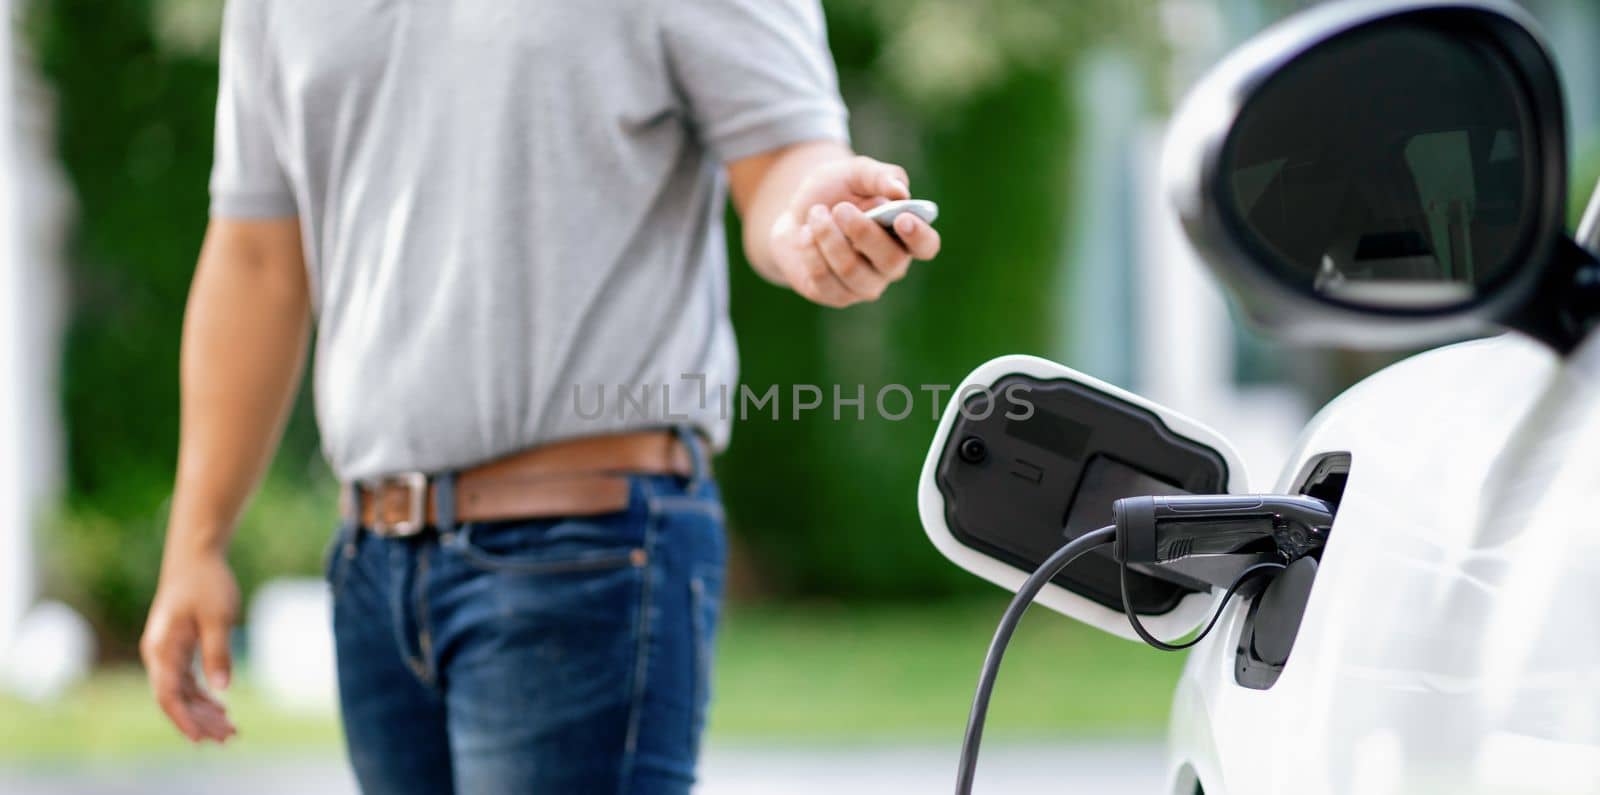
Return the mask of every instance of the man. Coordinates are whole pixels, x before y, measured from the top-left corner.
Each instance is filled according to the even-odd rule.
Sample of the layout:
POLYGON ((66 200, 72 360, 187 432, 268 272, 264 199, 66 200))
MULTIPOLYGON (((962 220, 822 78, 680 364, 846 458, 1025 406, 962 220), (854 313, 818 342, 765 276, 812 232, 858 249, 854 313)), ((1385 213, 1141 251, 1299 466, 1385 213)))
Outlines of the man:
POLYGON ((579 412, 576 386, 736 382, 721 220, 725 184, 744 222, 744 251, 763 277, 827 307, 872 300, 940 247, 937 234, 918 218, 901 216, 890 235, 861 210, 910 195, 903 169, 852 155, 816 0, 622 0, 515 4, 491 0, 231 0, 226 9, 210 223, 192 287, 183 336, 180 455, 167 546, 141 649, 159 705, 189 739, 225 741, 235 730, 216 697, 230 677, 228 635, 240 598, 224 554, 235 520, 275 448, 316 320, 316 407, 327 456, 344 486, 343 521, 329 558, 342 711, 350 757, 363 790, 374 793, 686 793, 691 783, 703 719, 723 564, 721 510, 701 443, 726 444, 729 420, 715 401, 689 400, 690 386, 630 411, 579 412), (205 683, 190 672, 198 652, 205 683))

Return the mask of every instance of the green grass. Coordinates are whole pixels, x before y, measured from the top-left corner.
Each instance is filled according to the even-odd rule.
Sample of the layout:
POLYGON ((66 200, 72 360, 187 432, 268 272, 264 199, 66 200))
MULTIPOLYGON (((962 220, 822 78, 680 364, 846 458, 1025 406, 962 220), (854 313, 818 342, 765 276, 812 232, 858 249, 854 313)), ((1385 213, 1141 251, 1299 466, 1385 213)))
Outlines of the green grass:
MULTIPOLYGON (((112 759, 121 760, 190 752, 190 745, 165 720, 149 694, 141 669, 127 667, 101 672, 59 701, 45 706, 0 699, 0 760, 53 763, 112 759)), ((249 686, 247 674, 227 695, 230 711, 241 730, 236 743, 240 752, 268 754, 335 753, 342 742, 334 716, 297 716, 272 708, 249 686)), ((206 745, 207 753, 214 753, 215 746, 206 745)))
MULTIPOLYGON (((739 608, 728 617, 720 642, 716 696, 711 725, 713 740, 726 742, 958 741, 979 665, 1004 601, 998 598, 918 607, 795 605, 739 608)), ((1025 620, 1006 658, 991 711, 991 736, 1090 735, 1153 735, 1161 730, 1182 657, 1158 653, 1078 625, 1045 610, 1034 610, 1025 620)), ((129 667, 104 671, 57 703, 42 706, 0 699, 0 762, 63 763, 189 753, 188 744, 166 725, 147 693, 141 673, 129 667)), ((334 716, 296 716, 275 709, 251 689, 246 671, 228 698, 241 734, 228 754, 303 755, 338 753, 340 739, 334 716)))
MULTIPOLYGON (((998 598, 926 607, 745 608, 731 616, 721 642, 711 732, 720 739, 960 739, 982 659, 1006 600, 998 598)), ((1007 653, 991 706, 991 731, 997 736, 1024 734, 1154 735, 1162 730, 1183 657, 1161 653, 1078 624, 1046 609, 1030 609, 1007 653)))

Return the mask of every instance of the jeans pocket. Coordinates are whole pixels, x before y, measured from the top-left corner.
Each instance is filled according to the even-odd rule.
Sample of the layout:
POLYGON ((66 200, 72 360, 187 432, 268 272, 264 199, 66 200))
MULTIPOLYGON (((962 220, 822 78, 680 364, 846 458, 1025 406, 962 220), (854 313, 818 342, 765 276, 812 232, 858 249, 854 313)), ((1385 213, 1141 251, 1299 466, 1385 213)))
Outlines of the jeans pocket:
POLYGON ((553 575, 603 571, 628 567, 641 568, 649 562, 644 539, 629 532, 631 525, 617 516, 594 519, 564 519, 501 523, 480 523, 464 525, 450 544, 468 565, 487 572, 528 575, 553 575))
POLYGON ((721 611, 723 567, 717 564, 703 563, 693 567, 689 584, 690 589, 695 669, 691 732, 693 739, 695 757, 699 755, 700 739, 704 732, 710 706, 715 654, 715 639, 721 611))

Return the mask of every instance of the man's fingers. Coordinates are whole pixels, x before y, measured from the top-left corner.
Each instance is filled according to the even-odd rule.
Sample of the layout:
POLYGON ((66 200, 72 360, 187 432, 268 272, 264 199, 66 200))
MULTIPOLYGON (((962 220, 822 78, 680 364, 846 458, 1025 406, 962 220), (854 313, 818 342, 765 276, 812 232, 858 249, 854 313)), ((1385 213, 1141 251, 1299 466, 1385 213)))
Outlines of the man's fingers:
POLYGON ((237 730, 228 718, 224 707, 202 693, 197 692, 185 699, 184 705, 190 717, 200 730, 204 739, 210 739, 220 743, 235 735, 237 730))
POLYGON ((237 732, 226 714, 226 708, 202 688, 191 673, 182 677, 180 681, 180 702, 189 719, 199 731, 200 739, 210 739, 221 743, 237 732))
POLYGON ((201 686, 194 675, 190 673, 182 678, 180 694, 183 699, 192 705, 199 705, 208 706, 220 712, 225 712, 226 708, 218 699, 201 686))
POLYGON ((865 198, 882 197, 891 200, 910 199, 909 177, 905 169, 897 165, 883 163, 864 156, 857 156, 851 160, 847 174, 847 186, 851 192, 865 198))
POLYGON ((928 258, 938 251, 938 237, 930 228, 912 229, 903 242, 866 217, 863 210, 890 201, 910 198, 909 175, 903 167, 859 155, 841 163, 832 163, 818 176, 826 190, 802 191, 802 196, 833 194, 813 201, 836 202, 831 208, 820 203, 784 217, 782 223, 796 226, 773 230, 786 237, 784 271, 796 292, 817 303, 837 307, 878 299, 890 284, 904 276, 913 257, 928 258))
POLYGON ((842 203, 833 208, 833 219, 857 252, 865 256, 877 272, 890 282, 897 281, 905 275, 911 258, 907 250, 885 229, 852 204, 842 203))
POLYGON ((793 277, 791 287, 803 297, 815 303, 834 308, 841 308, 856 302, 855 298, 829 267, 814 240, 809 226, 800 226, 796 232, 799 263, 798 274, 793 277))
POLYGON ((190 711, 185 697, 182 676, 166 664, 151 665, 147 662, 150 680, 155 698, 159 706, 178 730, 192 741, 197 741, 205 737, 205 732, 190 711))
POLYGON ((835 221, 832 213, 818 204, 808 215, 808 225, 817 246, 832 271, 858 300, 874 300, 881 295, 887 284, 884 278, 862 254, 858 253, 835 221))
POLYGON ((939 233, 929 224, 916 216, 906 213, 897 217, 894 225, 896 234, 914 259, 929 260, 937 256, 941 248, 941 239, 939 233))
POLYGON ((200 639, 202 665, 208 686, 219 691, 227 690, 231 676, 231 655, 229 647, 229 622, 224 618, 207 619, 201 618, 200 639))
MULTIPOLYGON (((176 728, 193 743, 208 739, 221 742, 236 733, 222 706, 204 691, 195 679, 192 668, 196 644, 194 624, 188 624, 181 627, 159 620, 148 629, 141 643, 141 654, 156 702, 176 728)), ((227 670, 226 649, 226 630, 221 633, 223 658, 221 670, 227 670)), ((201 646, 215 642, 203 637, 201 646)))
POLYGON ((167 665, 151 673, 157 704, 180 732, 193 743, 208 739, 222 742, 237 732, 226 717, 225 709, 202 691, 186 667, 180 674, 167 665))
POLYGON ((183 698, 183 679, 193 652, 193 632, 179 630, 169 621, 156 614, 141 639, 140 653, 155 700, 177 729, 191 740, 198 740, 201 735, 200 728, 188 713, 183 698))

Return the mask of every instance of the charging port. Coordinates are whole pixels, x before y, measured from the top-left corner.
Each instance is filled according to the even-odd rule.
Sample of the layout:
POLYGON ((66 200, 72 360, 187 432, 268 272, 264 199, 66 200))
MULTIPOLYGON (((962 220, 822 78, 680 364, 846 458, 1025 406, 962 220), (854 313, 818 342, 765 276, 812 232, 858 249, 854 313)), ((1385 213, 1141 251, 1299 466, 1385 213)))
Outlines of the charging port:
POLYGON ((1328 503, 1336 513, 1348 479, 1351 456, 1347 453, 1335 453, 1322 456, 1312 462, 1297 491, 1302 494, 1320 499, 1328 503))
MULTIPOLYGON (((1242 630, 1236 656, 1236 681, 1243 687, 1261 690, 1270 689, 1280 675, 1289 657, 1305 611, 1320 560, 1321 550, 1297 561, 1276 577, 1250 604, 1242 630)), ((1332 453, 1318 457, 1309 464, 1299 481, 1298 493, 1320 499, 1329 504, 1336 517, 1349 475, 1351 456, 1347 453, 1332 453)))

